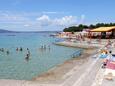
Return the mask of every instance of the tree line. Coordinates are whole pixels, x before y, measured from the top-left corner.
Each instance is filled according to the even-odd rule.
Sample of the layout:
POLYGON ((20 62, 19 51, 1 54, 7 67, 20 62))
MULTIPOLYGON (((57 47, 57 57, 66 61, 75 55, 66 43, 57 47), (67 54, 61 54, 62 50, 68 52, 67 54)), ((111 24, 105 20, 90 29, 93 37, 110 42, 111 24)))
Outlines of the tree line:
POLYGON ((66 32, 78 32, 83 30, 84 29, 92 29, 100 27, 104 27, 115 26, 115 23, 98 23, 94 25, 93 24, 89 25, 85 25, 81 24, 77 26, 73 26, 66 28, 65 27, 63 31, 66 32))

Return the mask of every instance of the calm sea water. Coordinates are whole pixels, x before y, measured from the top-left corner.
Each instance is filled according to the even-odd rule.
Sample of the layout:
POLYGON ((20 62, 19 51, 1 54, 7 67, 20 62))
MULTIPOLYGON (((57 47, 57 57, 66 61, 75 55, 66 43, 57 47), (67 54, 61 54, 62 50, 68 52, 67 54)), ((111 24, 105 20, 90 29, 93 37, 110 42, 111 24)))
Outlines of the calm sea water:
POLYGON ((71 54, 72 54, 79 49, 74 48, 70 48, 61 46, 57 46, 51 43, 56 42, 54 41, 58 39, 49 36, 50 33, 0 33, 0 48, 4 48, 5 50, 5 52, 1 52, 0 50, 0 79, 11 79, 26 80, 30 80, 36 76, 41 75, 39 74, 43 73, 52 68, 58 64, 60 64, 67 60, 71 58, 71 54), (30 60, 26 61, 25 59, 27 52, 26 48, 29 48, 31 54, 30 56, 30 60), (19 51, 17 53, 16 48, 18 47, 22 47, 23 49, 22 53, 21 51, 19 51), (39 48, 43 45, 46 45, 46 50, 42 50, 39 48), (6 54, 6 50, 9 50, 9 55, 6 54), (50 44, 50 51, 47 46, 49 46, 50 44))

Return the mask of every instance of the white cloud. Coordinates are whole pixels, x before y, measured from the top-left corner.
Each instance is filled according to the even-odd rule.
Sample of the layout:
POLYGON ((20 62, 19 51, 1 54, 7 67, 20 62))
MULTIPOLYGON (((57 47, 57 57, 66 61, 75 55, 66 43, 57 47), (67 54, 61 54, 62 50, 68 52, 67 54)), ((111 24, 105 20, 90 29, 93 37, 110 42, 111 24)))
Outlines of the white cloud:
POLYGON ((36 19, 36 20, 41 21, 47 21, 45 20, 49 21, 50 20, 49 16, 45 15, 42 15, 42 16, 36 19))
POLYGON ((40 25, 50 25, 63 26, 68 26, 73 25, 77 23, 77 18, 74 16, 65 16, 61 18, 57 18, 51 19, 48 15, 44 15, 36 19, 39 23, 43 23, 40 25))
POLYGON ((66 27, 73 25, 76 25, 77 23, 77 17, 75 16, 65 16, 58 18, 52 18, 48 15, 37 15, 40 16, 36 18, 37 13, 36 15, 35 13, 35 17, 32 13, 32 16, 27 16, 31 14, 28 13, 28 15, 22 14, 20 14, 16 13, 18 14, 7 12, 0 12, 0 25, 1 23, 0 28, 4 27, 2 28, 6 29, 5 25, 6 26, 8 26, 9 30, 16 30, 14 29, 21 30, 32 30, 30 31, 35 30, 39 30, 37 31, 42 30, 56 30, 54 29, 58 30, 58 28, 61 30, 66 27))
POLYGON ((0 13, 0 22, 6 21, 6 22, 10 21, 11 22, 15 21, 15 22, 19 21, 17 22, 21 21, 19 22, 24 21, 28 21, 28 18, 25 17, 20 15, 16 15, 5 13, 0 13))
POLYGON ((44 14, 54 14, 61 13, 63 12, 59 12, 49 11, 50 12, 46 11, 41 12, 44 14))
POLYGON ((39 24, 39 25, 43 26, 47 26, 51 24, 51 18, 50 20, 49 16, 45 15, 41 15, 43 16, 39 17, 36 19, 39 24))
POLYGON ((77 24, 77 18, 74 16, 64 16, 64 17, 57 19, 54 20, 55 24, 65 26, 69 26, 75 24, 77 24))

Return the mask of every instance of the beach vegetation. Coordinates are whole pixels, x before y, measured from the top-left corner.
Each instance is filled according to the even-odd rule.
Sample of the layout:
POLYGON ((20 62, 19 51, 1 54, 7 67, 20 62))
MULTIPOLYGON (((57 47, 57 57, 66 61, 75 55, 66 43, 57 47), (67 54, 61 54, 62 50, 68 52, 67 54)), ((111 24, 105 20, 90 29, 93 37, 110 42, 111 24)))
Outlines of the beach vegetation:
POLYGON ((64 32, 79 32, 83 30, 84 29, 92 29, 100 27, 104 27, 115 26, 115 23, 96 23, 98 24, 93 25, 95 24, 85 25, 81 24, 77 26, 71 26, 63 29, 64 32))

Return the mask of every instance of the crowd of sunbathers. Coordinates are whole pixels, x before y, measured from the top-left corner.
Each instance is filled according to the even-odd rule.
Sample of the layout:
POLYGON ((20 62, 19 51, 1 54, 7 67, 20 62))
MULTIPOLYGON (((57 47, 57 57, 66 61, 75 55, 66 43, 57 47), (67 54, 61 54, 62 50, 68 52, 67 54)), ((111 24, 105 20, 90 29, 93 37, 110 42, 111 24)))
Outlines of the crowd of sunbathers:
POLYGON ((113 78, 114 75, 115 77, 115 52, 113 52, 114 50, 113 51, 114 47, 112 48, 110 44, 108 48, 107 46, 106 48, 101 50, 100 53, 101 51, 100 58, 103 58, 102 68, 105 68, 105 74, 103 74, 107 76, 106 79, 110 79, 109 80, 113 78))

